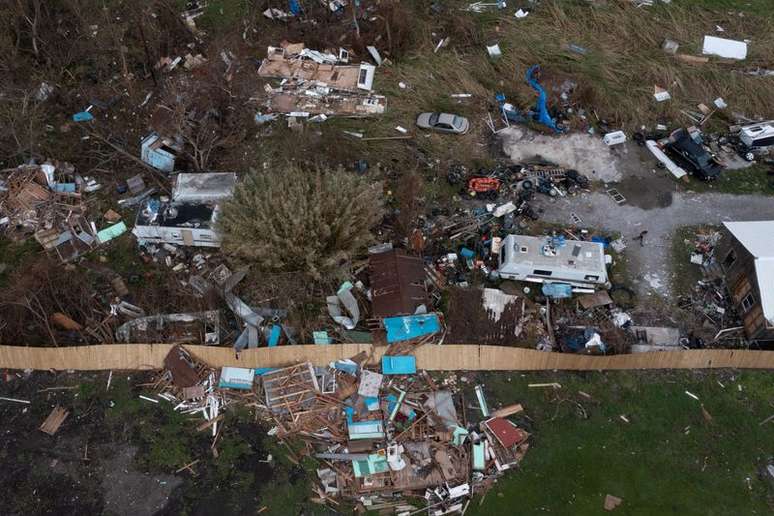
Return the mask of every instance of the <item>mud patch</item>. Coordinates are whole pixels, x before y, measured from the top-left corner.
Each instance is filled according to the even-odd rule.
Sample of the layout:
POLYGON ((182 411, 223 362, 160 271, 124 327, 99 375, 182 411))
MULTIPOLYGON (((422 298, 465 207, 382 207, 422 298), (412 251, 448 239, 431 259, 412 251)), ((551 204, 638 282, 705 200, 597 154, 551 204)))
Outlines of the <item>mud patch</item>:
POLYGON ((576 133, 558 136, 551 136, 537 133, 521 127, 514 126, 501 132, 503 147, 504 152, 515 162, 522 162, 536 159, 542 159, 567 168, 575 169, 595 180, 606 182, 616 182, 622 180, 622 174, 618 157, 607 147, 599 136, 593 136, 583 133, 576 133))
POLYGON ((151 515, 165 507, 174 488, 183 483, 181 479, 172 475, 159 475, 151 476, 133 469, 132 464, 138 448, 131 446, 121 448, 111 459, 104 461, 104 472, 103 483, 105 502, 104 508, 105 512, 119 516, 140 515, 151 515))

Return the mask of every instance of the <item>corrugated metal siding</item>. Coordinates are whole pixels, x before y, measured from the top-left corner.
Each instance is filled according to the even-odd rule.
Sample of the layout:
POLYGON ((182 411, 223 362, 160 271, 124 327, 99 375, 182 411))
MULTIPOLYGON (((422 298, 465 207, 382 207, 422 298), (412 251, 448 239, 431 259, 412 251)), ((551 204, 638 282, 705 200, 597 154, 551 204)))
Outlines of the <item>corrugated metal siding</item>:
POLYGON ((406 255, 404 250, 393 250, 388 252, 369 256, 370 281, 373 293, 373 317, 380 318, 413 314, 418 306, 429 303, 424 283, 425 277, 424 265, 421 258, 406 255))

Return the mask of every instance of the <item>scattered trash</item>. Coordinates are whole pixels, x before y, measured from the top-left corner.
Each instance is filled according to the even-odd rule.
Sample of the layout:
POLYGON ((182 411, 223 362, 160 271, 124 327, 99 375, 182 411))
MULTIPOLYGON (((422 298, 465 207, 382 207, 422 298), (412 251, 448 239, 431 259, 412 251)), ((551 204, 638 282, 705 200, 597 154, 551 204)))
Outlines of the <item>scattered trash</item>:
POLYGON ((623 501, 621 498, 608 494, 606 494, 604 502, 604 506, 603 506, 606 511, 612 511, 618 507, 623 501))
POLYGON ((666 90, 658 86, 654 86, 654 98, 659 102, 663 102, 671 99, 670 93, 666 90))
POLYGON ((493 59, 498 59, 503 55, 498 43, 497 45, 496 43, 492 45, 487 45, 486 50, 487 48, 488 55, 493 59))
POLYGON ((714 55, 719 57, 740 60, 746 59, 747 55, 747 43, 743 41, 739 41, 715 37, 716 36, 705 36, 702 51, 703 55, 714 55))
POLYGON ((0 397, 0 400, 5 401, 18 403, 25 404, 29 404, 32 403, 28 400, 19 399, 4 397, 0 397))
POLYGON ((616 131, 614 132, 605 134, 603 138, 604 143, 609 146, 619 145, 626 142, 626 134, 622 131, 616 131))
POLYGON ((675 41, 669 39, 665 39, 662 45, 662 50, 667 53, 672 55, 676 54, 678 49, 680 45, 675 41))
POLYGON ((86 122, 94 120, 94 116, 90 113, 86 111, 76 113, 72 116, 72 120, 75 122, 86 122))
POLYGON ((690 391, 685 391, 685 394, 698 401, 699 401, 699 398, 695 395, 689 392, 690 391))

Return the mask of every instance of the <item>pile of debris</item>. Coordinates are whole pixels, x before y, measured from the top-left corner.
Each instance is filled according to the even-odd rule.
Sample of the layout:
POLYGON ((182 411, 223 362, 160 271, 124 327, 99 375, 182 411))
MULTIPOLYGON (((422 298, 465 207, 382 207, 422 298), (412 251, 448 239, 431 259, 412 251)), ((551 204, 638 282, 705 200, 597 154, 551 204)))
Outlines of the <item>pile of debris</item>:
MULTIPOLYGON (((463 198, 493 200, 500 198, 514 202, 520 206, 538 193, 554 197, 564 197, 568 195, 575 195, 583 191, 589 191, 590 183, 589 178, 576 170, 564 168, 548 163, 523 163, 509 164, 501 163, 488 170, 483 168, 473 172, 458 164, 452 164, 447 174, 447 180, 452 186, 461 185, 460 194, 463 198)), ((528 209, 520 208, 519 212, 531 218, 536 218, 535 213, 528 209)))
POLYGON ((69 163, 48 161, 40 165, 25 165, 0 171, 0 229, 12 240, 23 240, 32 236, 48 252, 54 253, 61 262, 68 262, 124 233, 128 229, 123 222, 118 222, 101 230, 89 219, 83 195, 100 189, 101 185, 91 178, 80 176, 69 163))
POLYGON ((335 54, 307 49, 303 43, 285 43, 279 47, 270 47, 258 71, 260 77, 282 79, 280 85, 274 89, 266 83, 265 88, 268 97, 265 106, 271 113, 287 113, 292 119, 307 118, 316 121, 323 121, 329 116, 338 115, 350 117, 361 117, 382 114, 385 109, 385 97, 371 93, 376 66, 367 63, 349 64, 349 53, 342 48, 335 54))
POLYGON ((708 340, 718 331, 740 326, 740 319, 735 309, 726 284, 726 273, 715 255, 722 238, 722 233, 714 229, 699 229, 690 241, 684 241, 692 247, 690 262, 701 267, 702 277, 694 286, 691 292, 678 300, 678 306, 694 315, 697 320, 696 333, 706 335, 708 340))
POLYGON ((213 438, 212 453, 217 456, 217 441, 222 432, 225 406, 241 402, 258 408, 259 416, 273 426, 268 433, 285 444, 294 461, 300 460, 297 454, 318 459, 320 466, 317 470, 319 482, 314 485, 317 503, 339 505, 338 497, 367 510, 392 510, 400 515, 418 510, 402 497, 423 497, 430 515, 463 513, 471 496, 485 492, 502 473, 517 466, 527 451, 529 434, 507 418, 523 411, 522 405, 511 405, 490 413, 480 384, 476 390, 481 417, 469 418, 462 393, 447 387, 440 388, 425 370, 418 373, 414 356, 383 355, 380 368, 371 365, 367 352, 331 363, 328 367, 315 367, 309 362, 276 369, 253 369, 225 367, 218 372, 197 361, 178 345, 165 358, 166 370, 153 387, 157 395, 140 397, 150 402, 168 401, 177 412, 203 415, 198 431, 211 430, 213 438))

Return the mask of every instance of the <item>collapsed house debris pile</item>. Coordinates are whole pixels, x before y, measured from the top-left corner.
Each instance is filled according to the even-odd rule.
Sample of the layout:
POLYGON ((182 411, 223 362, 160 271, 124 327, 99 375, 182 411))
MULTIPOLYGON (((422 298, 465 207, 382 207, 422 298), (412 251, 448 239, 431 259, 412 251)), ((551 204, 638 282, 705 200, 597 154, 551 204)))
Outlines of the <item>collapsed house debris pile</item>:
POLYGON ((0 171, 0 231, 13 240, 23 240, 32 236, 48 252, 53 253, 61 262, 68 262, 124 233, 128 229, 122 221, 98 230, 94 222, 88 218, 84 195, 100 189, 101 185, 92 178, 84 177, 77 173, 71 164, 57 162, 46 162, 40 165, 25 165, 0 171))
POLYGON ((385 109, 385 97, 372 93, 372 88, 376 66, 367 63, 349 64, 349 53, 342 48, 338 54, 317 51, 306 48, 303 43, 292 44, 288 43, 280 47, 269 47, 258 71, 259 77, 281 79, 280 85, 274 89, 266 83, 265 90, 268 97, 265 106, 271 113, 285 113, 292 119, 308 119, 312 121, 323 121, 328 116, 340 115, 350 117, 358 117, 382 114, 385 109))
POLYGON ((698 321, 694 346, 702 344, 701 340, 712 341, 715 334, 722 335, 724 330, 730 328, 740 328, 740 319, 729 296, 725 273, 715 254, 722 237, 721 232, 713 229, 705 230, 699 229, 690 243, 693 250, 690 256, 690 263, 701 267, 702 279, 698 280, 690 293, 678 300, 679 307, 695 315, 698 321), (697 335, 704 335, 707 339, 702 339, 697 335))
POLYGON ((518 466, 528 449, 530 433, 508 418, 523 412, 522 406, 517 404, 490 411, 481 385, 475 387, 478 409, 474 416, 465 406, 464 392, 456 390, 456 382, 440 388, 426 371, 417 371, 414 357, 409 355, 384 355, 380 367, 371 365, 365 351, 350 359, 338 360, 323 368, 304 363, 273 369, 253 369, 225 367, 217 371, 196 360, 183 347, 172 348, 165 361, 165 371, 151 387, 155 394, 139 396, 150 403, 169 402, 174 410, 186 414, 201 414, 203 419, 196 430, 212 432, 212 452, 216 457, 226 406, 240 403, 257 408, 259 417, 272 427, 267 433, 283 443, 294 463, 305 455, 318 461, 315 503, 339 506, 343 499, 361 509, 387 511, 405 515, 419 510, 414 504, 423 499, 429 514, 437 515, 462 513, 473 495, 484 493, 505 472, 518 466))

